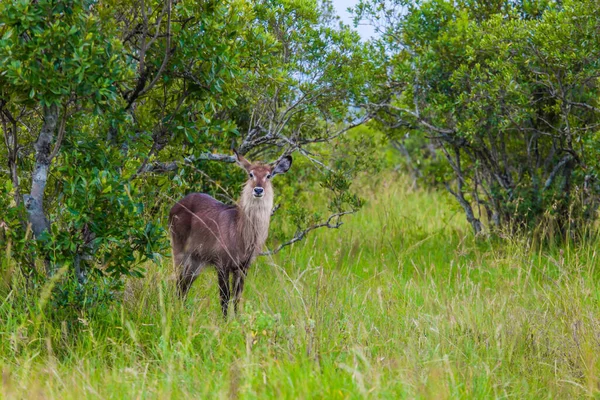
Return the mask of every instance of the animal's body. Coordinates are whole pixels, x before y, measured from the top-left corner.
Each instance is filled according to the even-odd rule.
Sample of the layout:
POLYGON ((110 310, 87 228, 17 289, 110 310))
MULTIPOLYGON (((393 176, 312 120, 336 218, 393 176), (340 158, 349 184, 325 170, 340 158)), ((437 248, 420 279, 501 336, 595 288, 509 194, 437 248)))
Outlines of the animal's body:
POLYGON ((233 277, 234 304, 236 313, 248 268, 262 249, 267 239, 271 213, 273 206, 273 189, 270 179, 275 175, 286 172, 291 165, 291 157, 287 156, 283 158, 275 165, 259 163, 251 163, 236 153, 237 163, 248 172, 248 178, 237 205, 227 205, 206 194, 197 193, 189 194, 172 207, 169 218, 174 265, 178 274, 178 289, 181 296, 185 297, 191 285, 205 266, 212 265, 217 270, 222 310, 226 317, 230 296, 230 277, 233 277))

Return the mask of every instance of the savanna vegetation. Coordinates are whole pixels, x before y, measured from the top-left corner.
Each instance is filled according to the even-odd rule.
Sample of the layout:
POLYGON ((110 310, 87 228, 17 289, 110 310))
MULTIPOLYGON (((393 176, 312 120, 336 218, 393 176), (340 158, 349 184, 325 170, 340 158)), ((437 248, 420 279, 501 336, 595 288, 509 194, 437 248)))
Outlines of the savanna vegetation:
POLYGON ((597 1, 361 0, 352 8, 356 23, 372 24, 377 34, 367 41, 339 20, 330 1, 303 0, 211 1, 163 0, 0 0, 0 127, 5 142, 0 148, 0 361, 2 398, 578 398, 599 396, 600 303, 597 292, 600 119, 600 5, 597 1), (167 225, 168 209, 188 192, 204 192, 227 204, 234 204, 247 175, 234 164, 233 148, 250 160, 274 161, 290 154, 295 159, 289 172, 273 179, 276 194, 268 243, 249 272, 240 313, 222 318, 215 271, 202 272, 185 301, 177 296, 167 225))

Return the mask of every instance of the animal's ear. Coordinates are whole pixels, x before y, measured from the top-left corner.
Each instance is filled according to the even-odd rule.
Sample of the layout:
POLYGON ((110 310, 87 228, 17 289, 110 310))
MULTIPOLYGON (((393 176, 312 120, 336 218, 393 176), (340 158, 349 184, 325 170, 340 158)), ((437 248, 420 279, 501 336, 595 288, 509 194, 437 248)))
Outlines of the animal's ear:
POLYGON ((273 169, 272 174, 274 176, 278 174, 282 174, 288 171, 292 164, 292 157, 288 155, 279 160, 273 169))
POLYGON ((250 169, 251 163, 241 155, 238 153, 236 149, 233 149, 234 155, 235 153, 236 164, 242 168, 246 170, 250 169))

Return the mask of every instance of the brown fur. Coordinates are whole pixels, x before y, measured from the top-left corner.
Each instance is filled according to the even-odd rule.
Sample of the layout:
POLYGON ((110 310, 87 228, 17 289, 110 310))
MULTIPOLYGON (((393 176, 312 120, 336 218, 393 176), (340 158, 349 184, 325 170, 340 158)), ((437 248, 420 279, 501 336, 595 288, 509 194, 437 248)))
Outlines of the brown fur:
POLYGON ((193 282, 205 266, 212 265, 216 267, 219 279, 222 311, 226 317, 230 294, 230 275, 233 275, 234 305, 236 313, 246 273, 250 265, 262 249, 267 239, 271 213, 273 206, 273 189, 269 176, 288 171, 291 164, 291 157, 283 158, 276 166, 260 163, 251 163, 236 153, 238 164, 248 172, 249 176, 238 203, 232 206, 224 204, 206 194, 196 193, 189 194, 172 207, 169 218, 174 265, 178 274, 178 287, 180 295, 185 296, 193 282), (262 197, 255 197, 254 191, 264 189, 262 197))

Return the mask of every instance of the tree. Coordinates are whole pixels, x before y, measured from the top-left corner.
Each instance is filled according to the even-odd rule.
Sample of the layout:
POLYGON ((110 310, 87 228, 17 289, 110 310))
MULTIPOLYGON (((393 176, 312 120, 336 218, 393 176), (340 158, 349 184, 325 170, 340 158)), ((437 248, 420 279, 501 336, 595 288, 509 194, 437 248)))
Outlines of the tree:
POLYGON ((229 153, 232 140, 242 154, 269 159, 296 152, 318 170, 318 174, 299 174, 291 190, 297 191, 320 184, 331 192, 331 216, 323 218, 296 207, 288 208, 297 230, 288 243, 295 242, 316 227, 339 227, 342 216, 358 208, 361 202, 350 190, 349 181, 361 163, 349 164, 330 144, 351 128, 370 118, 352 106, 363 102, 361 89, 367 76, 364 49, 355 32, 337 22, 329 3, 283 0, 250 2, 243 0, 196 2, 137 0, 91 3, 86 0, 21 1, 0 3, 0 114, 5 141, 0 160, 7 167, 5 183, 0 190, 0 206, 5 207, 0 238, 4 246, 12 243, 15 260, 30 278, 37 274, 36 258, 45 260, 49 275, 60 269, 65 276, 63 304, 94 301, 85 290, 96 290, 106 281, 111 291, 124 275, 142 276, 144 260, 160 258, 168 246, 165 233, 167 208, 190 189, 206 191, 231 202, 231 188, 240 182, 240 173, 224 164, 233 160, 229 153), (36 239, 32 244, 27 237, 30 226, 36 239), (22 196, 26 186, 31 186, 30 194, 22 196))
MULTIPOLYGON (((165 182, 161 174, 176 174, 187 185, 193 185, 199 170, 208 171, 211 178, 230 185, 237 175, 231 176, 229 171, 217 166, 208 166, 207 162, 234 162, 229 150, 232 142, 237 143, 239 152, 252 158, 275 159, 296 151, 308 160, 319 173, 308 176, 304 184, 314 185, 318 181, 329 190, 332 200, 330 206, 335 223, 327 223, 318 215, 308 216, 305 210, 295 210, 296 215, 304 215, 296 220, 297 231, 286 244, 294 243, 317 226, 340 226, 339 217, 360 206, 360 200, 349 192, 349 178, 361 165, 335 165, 337 157, 330 162, 321 160, 329 155, 328 144, 369 119, 369 115, 351 106, 363 103, 361 87, 366 83, 366 54, 357 34, 345 26, 339 26, 330 3, 298 1, 258 1, 252 3, 251 18, 243 32, 246 37, 244 44, 235 53, 238 60, 236 64, 244 66, 235 85, 230 104, 220 104, 202 117, 204 121, 213 121, 213 132, 202 127, 203 135, 192 135, 198 131, 197 119, 180 119, 176 130, 185 134, 178 137, 172 134, 169 145, 159 153, 153 151, 138 170, 138 178, 158 182, 165 182), (177 140, 181 140, 181 147, 171 147, 177 140)), ((213 185, 210 179, 206 179, 207 189, 231 202, 231 194, 213 185)), ((181 191, 182 187, 175 187, 168 199, 170 205, 181 191)), ((301 192, 303 187, 297 180, 293 186, 295 192, 301 192)), ((193 80, 195 74, 188 74, 193 80)))
MULTIPOLYGON (((123 65, 118 56, 120 43, 110 39, 111 31, 101 28, 99 19, 81 2, 63 2, 41 1, 34 4, 24 1, 14 2, 5 2, 0 5, 0 57, 3 67, 0 77, 0 119, 3 129, 15 205, 19 207, 22 182, 19 175, 19 165, 25 157, 22 143, 38 132, 33 147, 35 160, 32 165, 22 166, 32 171, 28 177, 31 189, 23 198, 28 220, 35 237, 47 243, 50 225, 44 202, 49 170, 53 159, 58 155, 64 137, 67 120, 79 116, 87 110, 94 109, 96 113, 116 96, 114 83, 119 80, 123 71, 123 65)), ((49 269, 51 264, 46 255, 46 265, 49 269)))
POLYGON ((369 104, 369 109, 378 111, 378 121, 393 139, 401 139, 425 168, 422 176, 431 183, 442 183, 457 200, 476 234, 487 228, 529 229, 551 216, 561 234, 595 220, 598 203, 597 164, 598 148, 596 144, 600 71, 597 61, 600 48, 596 2, 584 1, 485 2, 474 0, 451 3, 439 0, 414 3, 401 1, 381 2, 362 2, 356 10, 358 18, 367 18, 378 26, 383 35, 375 44, 380 50, 381 68, 379 101, 369 104), (434 157, 424 146, 429 142, 434 146, 434 157))

